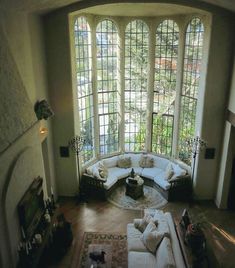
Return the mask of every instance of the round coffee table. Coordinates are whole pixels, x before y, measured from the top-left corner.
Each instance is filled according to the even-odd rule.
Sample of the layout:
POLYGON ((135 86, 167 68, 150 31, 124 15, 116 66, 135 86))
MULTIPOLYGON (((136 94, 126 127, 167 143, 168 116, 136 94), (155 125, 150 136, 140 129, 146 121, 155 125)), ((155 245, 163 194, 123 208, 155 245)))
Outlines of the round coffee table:
POLYGON ((136 184, 131 182, 131 181, 128 180, 130 179, 134 179, 130 177, 129 176, 126 180, 126 195, 129 196, 134 199, 137 199, 143 196, 144 193, 143 190, 144 181, 142 180, 141 182, 137 182, 136 184))

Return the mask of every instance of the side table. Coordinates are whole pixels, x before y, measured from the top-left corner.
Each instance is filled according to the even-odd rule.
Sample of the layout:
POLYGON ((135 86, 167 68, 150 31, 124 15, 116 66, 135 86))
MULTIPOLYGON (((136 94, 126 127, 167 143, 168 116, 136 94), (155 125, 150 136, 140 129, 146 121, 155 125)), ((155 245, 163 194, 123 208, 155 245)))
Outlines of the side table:
POLYGON ((142 183, 137 182, 136 184, 132 183, 129 180, 129 176, 126 180, 126 195, 131 197, 132 198, 136 200, 137 199, 144 195, 143 190, 144 181, 140 182, 142 183))

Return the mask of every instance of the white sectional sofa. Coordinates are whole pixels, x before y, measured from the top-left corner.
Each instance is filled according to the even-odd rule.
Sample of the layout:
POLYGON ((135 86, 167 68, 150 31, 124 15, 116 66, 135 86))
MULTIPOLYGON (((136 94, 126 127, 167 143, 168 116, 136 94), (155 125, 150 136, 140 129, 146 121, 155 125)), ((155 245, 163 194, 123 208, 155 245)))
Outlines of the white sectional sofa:
POLYGON ((170 213, 166 211, 163 215, 165 218, 169 227, 169 236, 163 238, 157 248, 154 254, 148 250, 144 244, 141 239, 142 233, 137 229, 135 227, 133 223, 127 224, 127 233, 128 255, 128 268, 161 268, 165 267, 174 268, 174 267, 179 268, 184 268, 186 267, 183 255, 182 254, 181 249, 176 232, 174 222, 170 213))
MULTIPOLYGON (((171 193, 173 189, 180 188, 185 191, 185 195, 189 194, 191 182, 189 174, 189 170, 184 166, 183 168, 182 164, 174 162, 170 160, 153 154, 131 153, 127 153, 125 154, 119 155, 103 159, 88 167, 87 167, 85 172, 84 172, 82 180, 85 185, 92 186, 98 189, 103 189, 103 194, 107 197, 114 188, 121 183, 122 179, 123 179, 129 176, 132 169, 133 168, 136 174, 139 175, 145 179, 145 184, 158 188, 162 195, 168 200, 175 197, 171 193), (144 167, 144 168, 140 166, 140 161, 143 156, 151 158, 153 161, 153 167, 144 167), (118 160, 124 158, 130 158, 131 166, 127 168, 118 167, 118 160), (99 173, 99 168, 102 164, 107 170, 107 178, 102 178, 99 173), (166 179, 167 168, 169 165, 170 162, 174 175, 169 179, 171 180, 166 179)), ((182 192, 180 195, 182 196, 182 192)))

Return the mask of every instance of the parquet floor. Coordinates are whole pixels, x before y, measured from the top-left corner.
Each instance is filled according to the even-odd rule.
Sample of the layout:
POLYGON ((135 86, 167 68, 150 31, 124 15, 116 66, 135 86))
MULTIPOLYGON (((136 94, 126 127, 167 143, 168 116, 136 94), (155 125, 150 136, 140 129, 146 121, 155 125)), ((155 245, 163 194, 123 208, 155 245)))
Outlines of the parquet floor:
MULTIPOLYGON (((134 218, 139 218, 143 216, 141 211, 120 209, 116 207, 108 202, 93 200, 91 200, 87 203, 76 204, 76 200, 71 198, 61 198, 59 202, 60 204, 60 211, 64 214, 66 218, 72 225, 74 240, 70 249, 58 264, 47 267, 54 268, 80 268, 75 266, 78 261, 79 253, 84 232, 94 231, 101 232, 126 232, 126 224, 132 222, 134 218)), ((218 210, 212 202, 203 202, 190 204, 181 202, 176 202, 172 203, 168 203, 163 210, 171 212, 176 222, 180 220, 181 215, 184 208, 187 208, 194 222, 201 222, 207 239, 207 244, 213 254, 213 256, 210 267, 235 268, 235 211, 226 211, 218 210)))

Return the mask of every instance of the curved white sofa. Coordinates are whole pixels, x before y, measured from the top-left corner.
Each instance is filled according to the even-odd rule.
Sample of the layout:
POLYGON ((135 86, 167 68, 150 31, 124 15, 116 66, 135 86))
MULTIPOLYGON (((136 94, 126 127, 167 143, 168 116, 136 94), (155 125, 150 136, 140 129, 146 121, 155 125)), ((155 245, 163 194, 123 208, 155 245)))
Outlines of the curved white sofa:
POLYGON ((114 156, 100 160, 87 168, 85 174, 83 174, 83 182, 89 181, 89 183, 97 186, 106 190, 106 194, 109 194, 116 184, 120 184, 119 182, 123 179, 129 176, 132 169, 133 168, 136 174, 139 175, 145 179, 145 183, 158 188, 165 198, 169 200, 169 195, 170 189, 174 188, 180 185, 182 186, 184 181, 188 185, 187 187, 189 190, 190 179, 189 172, 186 167, 181 164, 159 156, 153 154, 131 153, 125 153, 125 154, 114 156), (140 161, 142 156, 148 156, 153 159, 153 167, 148 168, 144 168, 140 167, 140 161), (131 167, 127 168, 122 168, 118 167, 118 160, 121 158, 126 158, 130 156, 131 162, 131 167), (171 179, 169 180, 166 179, 166 168, 170 162, 174 172, 174 173, 171 179), (101 164, 107 168, 108 173, 106 178, 101 178, 99 172, 99 168, 101 164), (97 180, 92 182, 92 178, 93 179, 97 180))
MULTIPOLYGON (((167 213, 162 213, 164 218, 168 225, 169 229, 169 237, 170 243, 165 243, 164 238, 158 247, 155 254, 148 251, 144 244, 141 240, 142 233, 137 229, 135 227, 133 223, 129 223, 127 226, 127 233, 128 255, 128 268, 141 268, 160 267, 158 268, 169 267, 184 268, 186 267, 183 254, 182 254, 180 245, 175 228, 174 222, 172 216, 169 212, 165 212, 167 213), (169 261, 169 251, 173 252, 173 260, 169 261)), ((154 217, 154 213, 152 216, 154 217)))

